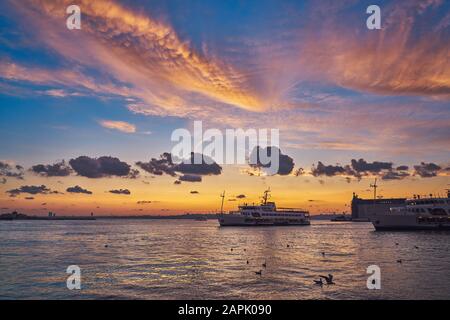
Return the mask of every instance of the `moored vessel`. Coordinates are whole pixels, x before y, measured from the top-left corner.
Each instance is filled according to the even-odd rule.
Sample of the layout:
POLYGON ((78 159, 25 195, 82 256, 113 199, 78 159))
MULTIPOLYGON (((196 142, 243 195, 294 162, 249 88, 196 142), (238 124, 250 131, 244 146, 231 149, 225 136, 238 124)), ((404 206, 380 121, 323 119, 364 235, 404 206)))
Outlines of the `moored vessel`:
POLYGON ((447 197, 435 197, 431 196, 427 197, 415 196, 411 199, 407 199, 404 206, 390 208, 390 212, 381 214, 375 214, 371 219, 371 221, 376 230, 450 230, 450 190, 447 190, 447 197))
MULTIPOLYGON (((300 209, 288 208, 277 208, 275 202, 269 202, 268 200, 270 196, 270 190, 266 190, 264 193, 263 199, 260 205, 250 205, 246 204, 239 206, 239 210, 224 215, 222 208, 218 220, 221 226, 277 226, 310 225, 310 219, 309 212, 300 209)), ((222 194, 222 207, 223 209, 223 201, 225 194, 222 194)))

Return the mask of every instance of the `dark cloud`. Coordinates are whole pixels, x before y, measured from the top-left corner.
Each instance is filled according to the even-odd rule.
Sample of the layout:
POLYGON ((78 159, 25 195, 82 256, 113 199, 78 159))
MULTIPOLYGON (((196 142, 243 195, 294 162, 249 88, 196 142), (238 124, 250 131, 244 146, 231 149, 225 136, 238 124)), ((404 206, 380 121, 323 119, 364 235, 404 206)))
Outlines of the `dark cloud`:
POLYGON ((263 164, 260 159, 260 153, 270 158, 272 154, 272 152, 276 153, 278 151, 279 154, 278 171, 272 174, 285 175, 289 175, 293 170, 295 165, 293 159, 287 155, 283 154, 279 148, 272 146, 266 148, 262 148, 258 145, 250 154, 250 167, 257 169, 270 169, 271 165, 271 161, 267 164, 263 164))
POLYGON ((22 193, 26 193, 34 195, 39 194, 45 194, 58 193, 57 191, 53 191, 45 186, 46 185, 36 186, 32 186, 24 185, 26 186, 21 186, 20 188, 8 190, 6 193, 9 193, 11 197, 14 197, 22 193))
POLYGON ((171 154, 166 152, 161 155, 159 159, 152 158, 149 162, 136 162, 136 165, 148 172, 152 174, 159 175, 167 174, 172 176, 176 176, 174 165, 171 154))
POLYGON ((361 173, 368 173, 366 172, 374 173, 378 173, 383 170, 391 170, 393 164, 390 162, 383 162, 375 161, 371 163, 364 160, 365 159, 361 159, 357 160, 353 159, 351 161, 351 166, 356 172, 361 173))
POLYGON ((400 180, 410 176, 411 175, 407 172, 403 171, 396 171, 392 170, 382 174, 381 178, 384 180, 400 180))
POLYGON ((201 154, 191 153, 190 159, 186 160, 176 165, 175 171, 183 174, 204 175, 221 175, 222 167, 216 163, 211 158, 201 154))
POLYGON ((151 201, 137 201, 137 204, 140 205, 150 204, 153 202, 151 201))
POLYGON ((318 166, 313 166, 312 171, 312 175, 316 177, 319 176, 326 175, 324 176, 329 176, 342 175, 348 172, 348 167, 347 169, 339 165, 334 166, 332 165, 324 165, 320 160, 317 165, 318 166))
POLYGON ((190 191, 191 194, 199 194, 199 192, 194 190, 195 191, 190 191))
POLYGON ((135 179, 139 178, 140 174, 139 170, 135 169, 131 169, 127 177, 127 178, 131 179, 135 179))
POLYGON ((115 194, 129 195, 131 194, 130 190, 126 189, 113 189, 115 190, 111 190, 108 192, 115 194))
MULTIPOLYGON (((334 166, 332 165, 325 165, 319 161, 317 166, 313 166, 312 171, 312 175, 317 176, 328 176, 345 175, 347 180, 351 176, 355 177, 359 179, 363 176, 371 175, 375 175, 384 180, 401 180, 411 176, 410 172, 408 172, 409 167, 405 165, 394 167, 392 162, 383 162, 375 161, 370 163, 362 159, 357 160, 352 159, 350 165, 343 166, 339 165, 334 166)), ((414 172, 412 175, 417 175, 424 178, 434 177, 445 170, 440 166, 434 163, 429 163, 421 162, 421 164, 414 166, 414 172)))
POLYGON ((242 194, 240 194, 236 196, 237 199, 241 199, 246 198, 246 195, 242 194))
POLYGON ((68 166, 64 160, 63 161, 50 165, 44 165, 42 164, 34 165, 30 170, 35 173, 43 176, 50 177, 63 177, 68 176, 72 173, 72 169, 68 166))
POLYGON ((435 177, 437 174, 442 168, 439 166, 433 163, 429 163, 421 162, 421 164, 419 165, 414 166, 414 175, 418 175, 423 178, 435 177))
POLYGON ((0 161, 0 176, 14 178, 18 179, 23 180, 24 172, 23 167, 19 165, 11 165, 8 163, 0 161))
POLYGON ((165 174, 179 178, 173 183, 177 184, 181 184, 181 181, 190 182, 202 182, 202 175, 220 175, 222 171, 222 167, 217 164, 210 158, 200 154, 192 153, 189 159, 174 162, 173 156, 169 153, 163 153, 159 159, 152 158, 149 162, 136 162, 136 165, 142 169, 154 175, 161 175, 165 174))
POLYGON ((200 182, 202 181, 202 177, 198 175, 197 175, 186 174, 179 177, 179 181, 192 182, 200 182))
POLYGON ((76 186, 67 188, 66 191, 70 193, 77 193, 88 194, 92 194, 92 192, 77 185, 76 186))
POLYGON ((409 168, 406 166, 400 166, 397 168, 393 168, 393 163, 389 162, 379 162, 381 161, 368 162, 363 159, 356 160, 352 158, 350 165, 343 166, 338 164, 336 165, 324 165, 320 160, 317 165, 312 167, 312 176, 334 176, 341 175, 346 176, 346 180, 349 184, 351 181, 350 177, 354 177, 360 180, 362 176, 373 175, 381 176, 384 180, 395 179, 401 179, 409 175, 408 172, 403 172, 409 168))
POLYGON ((10 165, 4 162, 0 161, 0 170, 9 169, 10 167, 10 165))
POLYGON ((69 163, 73 169, 78 175, 90 178, 98 178, 112 176, 126 177, 130 177, 131 166, 125 162, 121 161, 117 158, 108 156, 105 156, 97 158, 92 158, 85 156, 81 156, 70 160, 69 163))

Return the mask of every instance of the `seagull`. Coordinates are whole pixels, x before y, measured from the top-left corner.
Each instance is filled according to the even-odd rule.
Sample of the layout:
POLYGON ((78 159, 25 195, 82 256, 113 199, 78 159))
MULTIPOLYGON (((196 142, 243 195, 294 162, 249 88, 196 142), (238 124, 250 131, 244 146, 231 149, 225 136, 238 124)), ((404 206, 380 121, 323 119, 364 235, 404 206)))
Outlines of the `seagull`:
POLYGON ((262 270, 258 270, 260 271, 255 271, 256 276, 257 275, 260 275, 261 277, 262 273, 262 270))
POLYGON ((265 269, 266 267, 266 260, 262 265, 265 269))
POLYGON ((289 246, 291 245, 287 244, 287 248, 291 247, 289 246))
POLYGON ((323 283, 322 278, 319 278, 319 280, 314 280, 314 282, 316 285, 323 286, 323 283))
POLYGON ((107 248, 109 246, 107 244, 103 247, 107 248))
POLYGON ((325 256, 325 252, 322 252, 322 256, 325 256))
POLYGON ((403 260, 399 259, 398 258, 397 263, 402 263, 402 261, 403 260))
POLYGON ((399 245, 399 243, 395 243, 395 245, 399 245))
POLYGON ((246 263, 249 264, 249 261, 247 259, 246 263))
POLYGON ((233 251, 233 248, 231 248, 231 251, 233 251))
POLYGON ((325 279, 327 285, 329 285, 334 284, 333 280, 333 276, 332 274, 328 274, 328 276, 325 276, 321 275, 318 277, 325 279))
POLYGON ((413 246, 416 248, 414 249, 419 249, 419 247, 417 246, 413 246))

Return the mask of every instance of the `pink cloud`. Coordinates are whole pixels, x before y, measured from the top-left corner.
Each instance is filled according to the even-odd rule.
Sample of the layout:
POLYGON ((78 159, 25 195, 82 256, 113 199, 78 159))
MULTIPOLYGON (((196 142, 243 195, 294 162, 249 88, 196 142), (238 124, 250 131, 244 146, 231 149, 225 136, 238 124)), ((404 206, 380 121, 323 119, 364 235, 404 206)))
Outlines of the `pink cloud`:
POLYGON ((136 131, 136 126, 130 123, 123 121, 122 121, 102 120, 98 122, 100 123, 99 124, 105 128, 110 129, 117 130, 126 133, 135 133, 136 131))

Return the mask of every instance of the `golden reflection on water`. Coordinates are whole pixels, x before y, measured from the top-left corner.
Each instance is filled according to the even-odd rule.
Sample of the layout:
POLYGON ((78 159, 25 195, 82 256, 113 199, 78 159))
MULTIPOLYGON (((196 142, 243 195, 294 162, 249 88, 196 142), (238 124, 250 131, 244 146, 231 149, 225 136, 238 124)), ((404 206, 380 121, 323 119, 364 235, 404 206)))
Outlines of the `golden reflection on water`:
POLYGON ((450 290, 444 280, 450 277, 450 232, 375 232, 369 223, 335 223, 323 221, 313 221, 311 226, 290 227, 220 228, 217 221, 161 220, 97 220, 93 221, 12 221, 0 223, 0 298, 17 298, 62 299, 73 298, 90 299, 94 298, 155 299, 392 299, 450 299, 450 290), (80 265, 82 272, 82 291, 71 291, 66 288, 66 267, 73 264, 80 265), (373 263, 381 267, 381 290, 368 290, 366 268, 373 263), (312 282, 321 274, 334 274, 336 285, 319 287, 312 282), (262 269, 261 277, 254 273, 262 269))

